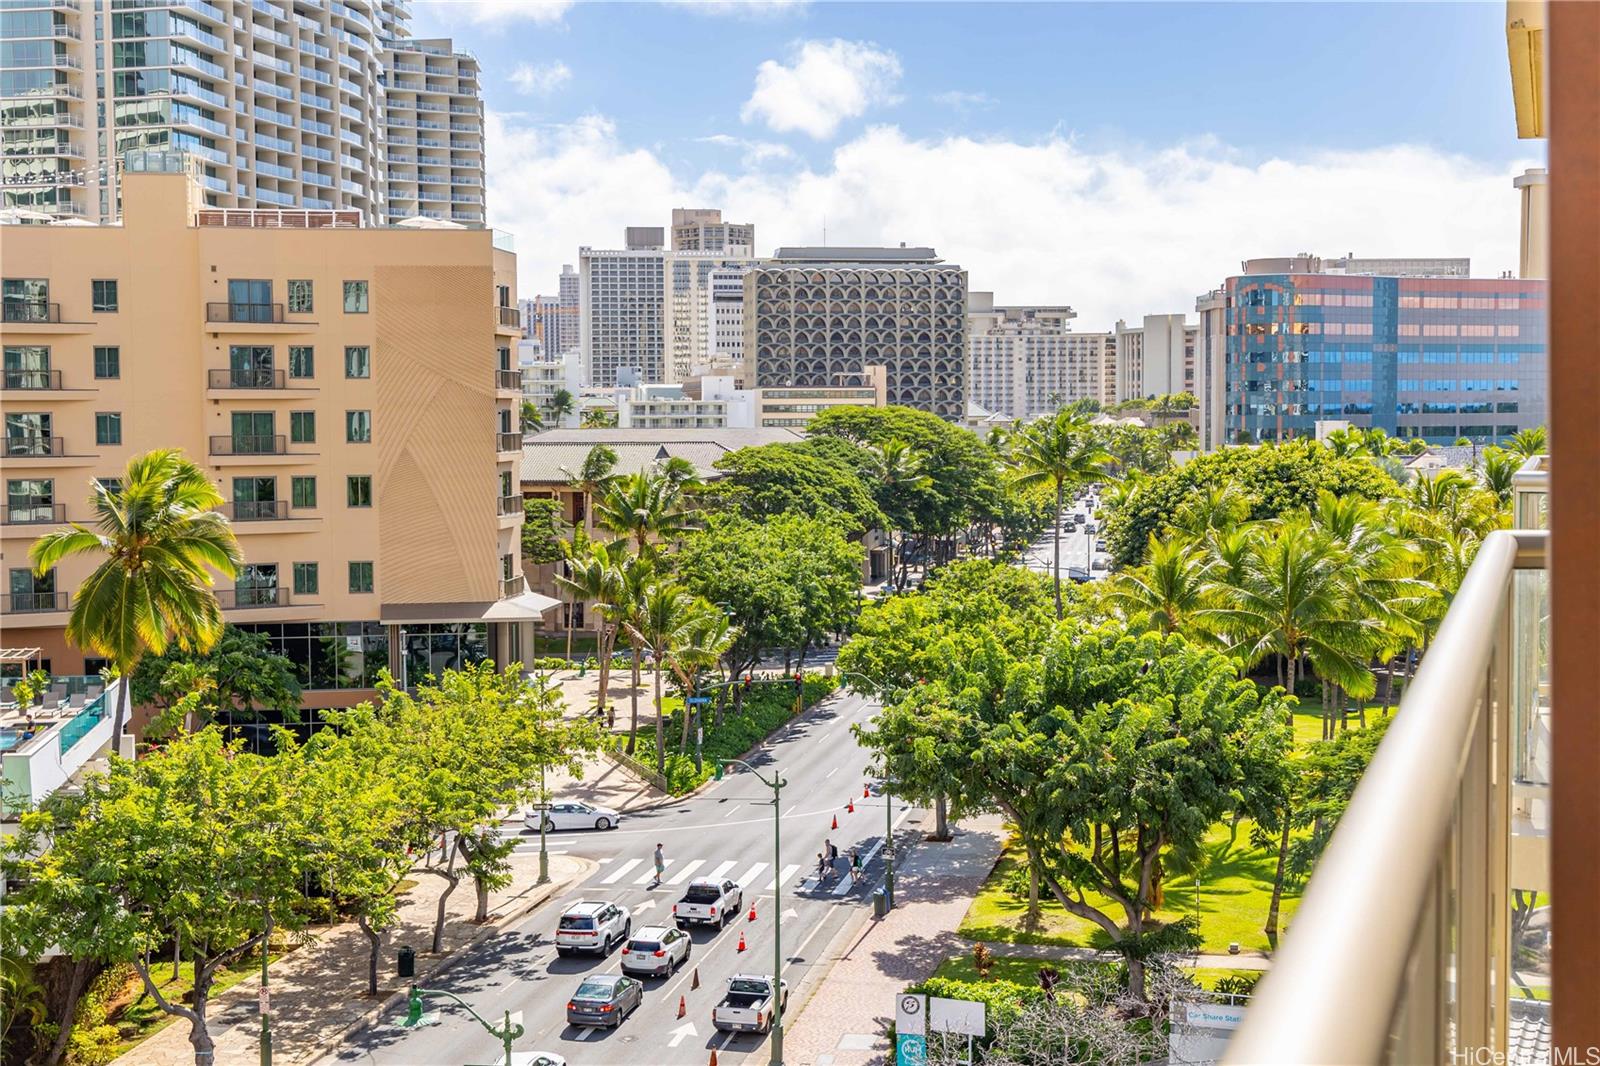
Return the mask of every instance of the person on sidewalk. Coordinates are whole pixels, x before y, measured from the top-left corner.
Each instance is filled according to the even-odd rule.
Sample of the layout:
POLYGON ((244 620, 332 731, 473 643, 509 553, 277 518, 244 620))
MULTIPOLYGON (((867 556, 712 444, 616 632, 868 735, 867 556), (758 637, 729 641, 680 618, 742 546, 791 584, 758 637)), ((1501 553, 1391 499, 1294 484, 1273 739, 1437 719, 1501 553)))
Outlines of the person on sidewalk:
POLYGON ((817 853, 817 877, 819 886, 827 881, 828 867, 827 861, 823 852, 817 853))
POLYGON ((654 860, 655 878, 651 886, 652 888, 660 886, 663 882, 665 869, 665 863, 663 846, 659 841, 654 850, 654 860))

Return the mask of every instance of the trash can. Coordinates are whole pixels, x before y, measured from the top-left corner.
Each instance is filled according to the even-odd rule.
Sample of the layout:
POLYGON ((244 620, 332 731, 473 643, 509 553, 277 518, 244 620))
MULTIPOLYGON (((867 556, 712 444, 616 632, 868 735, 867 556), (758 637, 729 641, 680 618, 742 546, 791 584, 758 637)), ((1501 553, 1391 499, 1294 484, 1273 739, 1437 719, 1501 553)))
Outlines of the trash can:
POLYGON ((872 893, 873 917, 880 920, 886 916, 888 908, 888 900, 885 892, 881 887, 872 893))
POLYGON ((409 946, 402 946, 398 951, 398 977, 410 979, 415 977, 416 969, 415 962, 416 954, 414 949, 409 946))

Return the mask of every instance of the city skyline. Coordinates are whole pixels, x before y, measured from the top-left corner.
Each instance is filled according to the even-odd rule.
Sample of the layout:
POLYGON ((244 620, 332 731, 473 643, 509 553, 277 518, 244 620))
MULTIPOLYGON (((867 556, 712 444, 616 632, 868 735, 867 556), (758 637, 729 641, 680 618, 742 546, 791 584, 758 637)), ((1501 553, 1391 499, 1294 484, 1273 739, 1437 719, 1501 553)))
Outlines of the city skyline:
POLYGON ((1503 68, 1504 27, 1491 6, 1140 6, 1141 18, 1105 5, 942 5, 931 20, 905 20, 883 5, 627 5, 627 38, 609 32, 621 5, 419 3, 413 10, 417 34, 450 33, 484 65, 490 222, 523 235, 524 296, 534 295, 582 245, 604 246, 625 224, 665 224, 672 207, 708 205, 760 226, 759 256, 780 244, 822 244, 845 244, 926 244, 941 248, 1005 303, 1072 303, 1081 328, 1108 328, 1116 319, 1184 309, 1248 257, 1309 251, 1468 256, 1486 277, 1517 268, 1515 174, 1544 162, 1542 146, 1515 139, 1501 78, 1458 79, 1454 68, 1503 68), (1341 67, 1305 75, 1287 89, 1260 66, 1266 41, 1314 37, 1320 54, 1341 56, 1341 67), (718 59, 681 76, 670 59, 715 41, 718 59))

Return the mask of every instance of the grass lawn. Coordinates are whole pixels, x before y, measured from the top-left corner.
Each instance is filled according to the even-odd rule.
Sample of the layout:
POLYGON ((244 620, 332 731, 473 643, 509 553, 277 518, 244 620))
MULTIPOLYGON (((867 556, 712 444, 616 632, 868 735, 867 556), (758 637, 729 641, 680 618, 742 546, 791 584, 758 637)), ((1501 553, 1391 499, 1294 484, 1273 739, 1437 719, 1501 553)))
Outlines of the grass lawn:
MULTIPOLYGON (((1245 951, 1269 951, 1269 946, 1261 929, 1266 917, 1276 859, 1275 849, 1250 847, 1248 823, 1242 823, 1232 844, 1226 826, 1214 826, 1205 840, 1207 858, 1200 877, 1199 904, 1200 929, 1205 953, 1225 953, 1230 942, 1237 941, 1245 951)), ((1020 849, 1009 849, 969 909, 958 931, 968 939, 1017 944, 1052 944, 1099 948, 1108 947, 1109 939, 1097 925, 1067 913, 1041 890, 1041 917, 1032 928, 1025 926, 1026 898, 1016 898, 1005 888, 1006 875, 1020 867, 1020 849)), ((1166 882, 1164 905, 1156 917, 1169 922, 1196 913, 1196 892, 1192 877, 1172 874, 1166 882)), ((1298 891, 1286 887, 1280 911, 1280 931, 1288 923, 1299 900, 1298 891)), ((1120 920, 1121 909, 1090 892, 1087 900, 1120 920)))
MULTIPOLYGON (((141 980, 134 974, 123 994, 128 997, 124 1006, 111 1011, 108 1021, 117 1028, 119 1038, 115 1048, 116 1054, 122 1054, 179 1019, 162 1011, 153 998, 146 993, 141 980)), ((164 997, 170 1002, 187 1004, 193 985, 194 964, 187 961, 180 963, 177 978, 173 978, 170 962, 152 967, 152 976, 164 997)), ((218 995, 242 981, 260 974, 260 956, 256 954, 218 972, 212 984, 210 998, 213 1005, 218 995)), ((280 951, 268 957, 273 961, 282 956, 280 951)))

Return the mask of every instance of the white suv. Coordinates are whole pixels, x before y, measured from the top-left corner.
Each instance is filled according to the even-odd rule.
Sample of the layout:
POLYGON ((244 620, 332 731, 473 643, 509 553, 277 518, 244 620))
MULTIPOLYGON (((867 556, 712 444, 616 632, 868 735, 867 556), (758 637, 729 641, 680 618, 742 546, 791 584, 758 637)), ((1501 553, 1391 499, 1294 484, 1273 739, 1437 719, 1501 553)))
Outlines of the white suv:
POLYGON ((645 926, 630 938, 622 953, 620 967, 624 974, 666 977, 690 958, 691 942, 688 934, 676 928, 664 926, 645 926))
POLYGON ((566 909, 560 917, 555 937, 559 956, 566 956, 579 952, 591 952, 603 956, 609 955, 616 945, 626 940, 631 932, 631 914, 626 907, 606 901, 579 901, 566 909))

